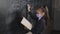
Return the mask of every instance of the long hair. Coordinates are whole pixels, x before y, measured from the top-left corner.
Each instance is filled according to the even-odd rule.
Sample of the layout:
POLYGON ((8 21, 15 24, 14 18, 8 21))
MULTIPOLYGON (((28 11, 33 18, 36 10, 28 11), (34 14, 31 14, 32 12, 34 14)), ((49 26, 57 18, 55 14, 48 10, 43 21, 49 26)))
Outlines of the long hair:
POLYGON ((45 32, 43 33, 47 34, 48 31, 48 34, 51 30, 52 29, 48 27, 51 27, 51 20, 49 14, 49 10, 47 6, 46 6, 43 8, 42 9, 45 14, 44 16, 45 18, 45 23, 44 24, 45 32))
POLYGON ((50 21, 49 10, 47 6, 43 6, 45 7, 41 8, 45 14, 44 17, 45 17, 46 25, 51 24, 49 23, 50 21))
POLYGON ((49 10, 47 6, 45 6, 45 16, 46 20, 45 18, 46 24, 44 27, 45 27, 45 32, 43 33, 47 34, 51 32, 51 20, 49 14, 49 10))

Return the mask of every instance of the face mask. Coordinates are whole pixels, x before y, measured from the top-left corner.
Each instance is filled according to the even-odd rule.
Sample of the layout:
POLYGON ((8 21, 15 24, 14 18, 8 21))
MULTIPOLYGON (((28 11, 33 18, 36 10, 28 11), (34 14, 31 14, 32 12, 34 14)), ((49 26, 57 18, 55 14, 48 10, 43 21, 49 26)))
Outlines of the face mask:
POLYGON ((39 14, 36 14, 36 15, 38 18, 39 21, 43 16, 39 14))

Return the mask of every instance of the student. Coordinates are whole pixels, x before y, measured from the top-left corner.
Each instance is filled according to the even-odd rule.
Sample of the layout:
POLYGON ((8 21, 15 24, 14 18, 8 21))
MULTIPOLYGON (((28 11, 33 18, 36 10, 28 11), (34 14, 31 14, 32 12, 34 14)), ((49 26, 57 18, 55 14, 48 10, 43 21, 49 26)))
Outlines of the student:
POLYGON ((31 30, 33 34, 41 34, 44 30, 44 23, 46 23, 45 20, 45 13, 46 9, 45 11, 45 5, 41 2, 42 3, 36 2, 34 3, 34 7, 29 13, 32 19, 36 21, 35 24, 35 26, 31 29, 33 30, 31 30))

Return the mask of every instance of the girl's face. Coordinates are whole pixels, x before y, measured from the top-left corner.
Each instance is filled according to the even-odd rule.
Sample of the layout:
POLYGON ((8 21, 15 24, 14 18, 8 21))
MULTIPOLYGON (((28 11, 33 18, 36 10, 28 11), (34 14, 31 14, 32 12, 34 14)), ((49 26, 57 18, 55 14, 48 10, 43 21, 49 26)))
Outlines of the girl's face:
POLYGON ((36 10, 37 14, 44 15, 43 9, 39 8, 36 10))

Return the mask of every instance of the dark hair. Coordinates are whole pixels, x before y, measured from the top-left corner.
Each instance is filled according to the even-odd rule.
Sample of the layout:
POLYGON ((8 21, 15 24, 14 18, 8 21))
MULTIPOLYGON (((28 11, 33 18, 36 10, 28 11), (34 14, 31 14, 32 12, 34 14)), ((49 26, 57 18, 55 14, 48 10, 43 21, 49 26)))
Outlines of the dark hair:
POLYGON ((45 8, 45 1, 43 0, 35 0, 34 5, 34 9, 37 9, 42 7, 45 8))

